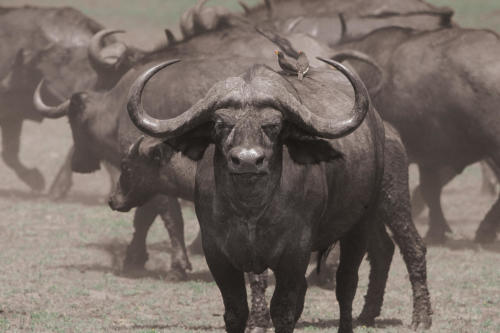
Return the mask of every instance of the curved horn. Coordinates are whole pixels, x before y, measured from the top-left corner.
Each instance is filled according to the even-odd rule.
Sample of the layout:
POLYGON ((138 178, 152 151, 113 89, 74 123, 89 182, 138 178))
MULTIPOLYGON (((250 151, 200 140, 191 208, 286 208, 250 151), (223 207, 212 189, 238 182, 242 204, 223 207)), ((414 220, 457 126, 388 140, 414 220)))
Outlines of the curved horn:
POLYGON ((192 15, 193 21, 193 25, 194 33, 207 30, 210 28, 206 26, 202 18, 202 13, 200 12, 204 9, 203 8, 208 0, 199 0, 197 4, 193 7, 193 17, 192 15))
POLYGON ((374 67, 379 73, 380 79, 377 85, 369 90, 370 96, 374 97, 379 93, 385 84, 387 79, 385 71, 381 68, 379 64, 369 56, 367 54, 354 50, 348 50, 335 53, 330 59, 338 62, 342 62, 349 59, 354 59, 368 64, 374 67))
MULTIPOLYGON (((208 120, 211 115, 211 111, 216 109, 220 101, 230 93, 237 93, 242 78, 232 78, 236 81, 224 81, 211 88, 204 98, 194 105, 188 110, 174 118, 161 120, 149 116, 142 105, 142 94, 146 84, 160 70, 180 61, 177 59, 158 64, 138 77, 130 89, 127 106, 128 113, 132 121, 141 131, 153 137, 170 138, 181 135, 208 120)), ((284 88, 277 92, 282 97, 277 100, 280 109, 288 116, 314 135, 326 138, 338 138, 349 134, 360 126, 370 108, 370 101, 367 89, 357 75, 341 64, 331 60, 320 58, 318 59, 334 67, 343 73, 353 86, 355 101, 348 120, 340 121, 319 117, 300 102, 284 88)), ((266 96, 275 100, 275 96, 266 96)))
POLYGON ((170 45, 168 46, 175 44, 177 42, 175 37, 171 30, 167 29, 164 30, 167 41, 167 45, 170 45))
POLYGON ((124 33, 124 30, 105 29, 98 32, 91 38, 88 49, 88 53, 91 64, 97 67, 97 70, 108 70, 112 68, 119 62, 119 58, 121 58, 125 52, 119 55, 118 59, 110 58, 106 58, 102 56, 101 51, 104 38, 112 34, 119 33, 124 33))
POLYGON ((238 0, 239 5, 241 6, 244 11, 244 12, 246 16, 250 14, 251 13, 251 9, 243 2, 244 1, 238 0))
POLYGON ((48 106, 42 101, 41 92, 41 88, 44 82, 43 78, 38 85, 34 93, 33 100, 34 105, 36 110, 41 113, 45 117, 55 119, 65 116, 68 112, 69 107, 70 103, 70 100, 67 100, 58 105, 54 107, 48 106))
POLYGON ((339 19, 341 27, 340 39, 339 42, 341 42, 345 39, 347 31, 347 27, 345 18, 344 13, 342 13, 342 12, 338 14, 339 19))
POLYGON ((295 18, 287 25, 286 31, 287 33, 291 33, 293 30, 304 18, 303 16, 299 16, 295 18))
POLYGON ((268 15, 269 18, 272 18, 274 13, 274 8, 273 4, 271 0, 264 0, 264 2, 268 15))
POLYGON ((354 105, 350 113, 350 117, 340 122, 336 120, 323 118, 318 116, 301 103, 295 98, 288 98, 284 101, 280 101, 284 107, 284 111, 289 113, 289 116, 305 129, 314 135, 325 138, 332 139, 343 137, 351 133, 360 126, 370 108, 370 100, 368 92, 362 81, 357 76, 357 75, 341 64, 337 62, 319 57, 316 58, 334 67, 345 75, 353 87, 355 97, 354 105))
POLYGON ((161 63, 149 69, 139 76, 130 88, 128 98, 127 109, 132 122, 142 131, 146 134, 155 137, 167 138, 179 135, 195 127, 207 119, 208 115, 207 111, 213 108, 219 96, 217 93, 209 94, 209 98, 202 99, 188 110, 176 117, 171 119, 165 119, 161 120, 149 116, 147 112, 142 105, 142 94, 146 84, 156 73, 167 67, 180 61, 179 58, 161 63))
POLYGON ((139 147, 145 137, 144 135, 141 135, 139 138, 130 145, 127 155, 127 157, 136 156, 139 152, 139 147))

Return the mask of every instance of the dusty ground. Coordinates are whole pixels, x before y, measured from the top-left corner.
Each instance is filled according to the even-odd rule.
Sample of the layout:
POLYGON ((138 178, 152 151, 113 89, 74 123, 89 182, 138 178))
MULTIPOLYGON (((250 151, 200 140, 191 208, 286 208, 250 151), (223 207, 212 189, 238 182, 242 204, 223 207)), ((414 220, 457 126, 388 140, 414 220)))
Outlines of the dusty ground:
MULTIPOLYGON (((202 257, 191 257, 194 268, 187 282, 169 283, 166 269, 169 265, 169 241, 162 224, 157 222, 152 228, 148 241, 150 256, 146 274, 139 279, 123 276, 120 268, 126 244, 132 236, 131 214, 114 213, 103 203, 109 188, 105 173, 75 177, 75 185, 68 199, 57 203, 48 201, 44 196, 31 193, 0 160, 0 332, 97 332, 102 331, 147 332, 159 331, 168 332, 223 331, 222 300, 202 257)), ((443 199, 445 212, 455 233, 454 239, 442 247, 430 247, 428 251, 429 282, 434 310, 434 323, 430 332, 500 332, 500 265, 500 240, 486 247, 477 246, 472 240, 476 227, 493 201, 491 197, 480 195, 480 176, 478 166, 469 168, 446 188, 443 199)), ((41 126, 31 123, 25 124, 21 157, 29 165, 38 165, 50 184, 71 143, 71 138, 66 120, 44 122, 41 126)), ((154 4, 165 7, 174 1, 150 0, 146 2, 119 1, 126 6, 117 11, 117 1, 74 1, 38 0, 31 3, 75 4, 95 15, 98 19, 141 29, 163 28, 160 10, 148 21, 154 4)), ((356 332, 410 332, 408 327, 411 317, 411 295, 407 274, 398 252, 392 265, 383 311, 375 329, 357 327, 356 332)), ((338 307, 333 292, 312 287, 308 290, 304 312, 298 326, 298 332, 330 332, 337 327, 338 307)), ((473 15, 459 14, 474 24, 489 24, 485 17, 486 8, 500 10, 500 5, 486 0, 474 2, 473 15)), ((367 284, 368 263, 362 265, 360 283, 353 312, 359 314, 367 284)), ((188 243, 193 239, 197 231, 196 220, 191 208, 184 209, 188 243)), ((436 1, 466 9, 466 1, 436 1)), ((415 220, 422 234, 426 229, 427 220, 423 217, 415 220)), ((18 4, 25 1, 3 0, 0 4, 18 4)), ((491 12, 491 22, 499 22, 498 16, 491 12)), ((174 11, 183 6, 169 7, 170 16, 174 11)), ((414 184, 416 173, 412 170, 414 184)))

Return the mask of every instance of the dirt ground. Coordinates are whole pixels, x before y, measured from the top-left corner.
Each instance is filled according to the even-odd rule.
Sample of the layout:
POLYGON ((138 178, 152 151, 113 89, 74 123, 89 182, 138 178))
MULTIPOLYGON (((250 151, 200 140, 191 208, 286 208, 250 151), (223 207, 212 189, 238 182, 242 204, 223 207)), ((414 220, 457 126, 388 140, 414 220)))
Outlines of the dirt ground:
MULTIPOLYGON (((74 186, 68 198, 60 202, 51 202, 42 194, 33 194, 0 160, 0 332, 196 332, 200 331, 223 332, 223 304, 218 290, 211 277, 203 257, 191 256, 193 269, 186 282, 171 282, 168 275, 170 242, 162 223, 153 224, 148 240, 149 258, 146 271, 142 277, 128 277, 121 273, 121 266, 126 246, 132 235, 132 214, 114 213, 104 203, 110 186, 105 172, 75 176, 74 186)), ((445 213, 454 231, 453 239, 442 246, 428 248, 428 276, 434 312, 432 332, 500 332, 500 240, 488 246, 478 246, 472 241, 475 230, 493 201, 493 197, 480 194, 480 168, 475 165, 468 168, 445 189, 443 199, 445 213)), ((71 144, 71 135, 66 119, 41 123, 25 123, 20 156, 27 165, 40 167, 50 185, 71 144)), ((164 28, 162 16, 157 13, 149 20, 145 20, 155 3, 165 9, 175 1, 150 0, 146 2, 120 1, 125 6, 117 13, 118 1, 95 1, 34 0, 30 3, 75 5, 91 13, 101 22, 113 22, 113 26, 137 27, 130 39, 146 45, 153 41, 140 39, 138 31, 164 28)), ((376 328, 357 327, 356 332, 410 332, 411 310, 411 290, 406 271, 400 255, 396 252, 391 270, 382 314, 377 321, 376 328)), ((304 311, 298 325, 297 332, 332 332, 338 325, 338 306, 333 292, 311 287, 307 293, 304 311)), ((354 305, 354 315, 360 312, 367 285, 368 263, 364 262, 361 268, 360 283, 354 305)), ((184 211, 188 244, 195 236, 198 229, 193 209, 187 206, 184 211)), ((474 18, 467 21, 479 25, 480 21, 493 27, 500 21, 493 13, 490 21, 484 19, 486 10, 475 9, 474 18)), ((170 20, 193 1, 183 1, 168 12, 170 20)), ((414 221, 423 235, 427 227, 425 214, 414 221)), ((434 2, 465 8, 464 1, 441 1, 434 2)), ((1 5, 21 4, 27 1, 0 0, 1 5)), ((474 1, 483 4, 485 8, 494 8, 494 1, 474 1)), ((417 172, 411 167, 412 187, 417 182, 417 172)), ((500 9, 500 4, 496 3, 497 14, 500 9)), ((273 289, 272 284, 268 291, 270 296, 273 289)))

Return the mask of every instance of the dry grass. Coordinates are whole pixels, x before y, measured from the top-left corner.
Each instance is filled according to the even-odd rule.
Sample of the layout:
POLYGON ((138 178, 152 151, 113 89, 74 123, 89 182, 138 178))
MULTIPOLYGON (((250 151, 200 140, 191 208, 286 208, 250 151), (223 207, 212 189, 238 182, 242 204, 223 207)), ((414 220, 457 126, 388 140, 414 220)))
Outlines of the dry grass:
MULTIPOLYGON (((131 332, 168 332, 223 331, 222 300, 202 257, 191 257, 194 268, 187 282, 169 283, 165 270, 169 265, 169 243, 162 223, 153 225, 148 241, 150 256, 146 274, 141 277, 126 277, 120 271, 126 245, 132 235, 131 214, 114 213, 101 203, 109 189, 105 173, 76 176, 74 189, 66 201, 55 203, 32 193, 0 161, 0 332, 93 332, 108 331, 131 332)), ((444 200, 445 210, 457 238, 443 247, 430 247, 428 253, 429 281, 434 310, 434 323, 430 332, 500 332, 500 290, 499 241, 487 247, 479 247, 471 241, 476 227, 493 201, 491 197, 479 196, 479 168, 475 166, 468 169, 445 189, 444 200)), ((71 137, 66 121, 47 121, 40 125, 26 123, 21 157, 29 165, 37 165, 51 182, 71 143, 71 137)), ((407 327, 411 317, 410 285, 401 257, 397 253, 392 267, 383 311, 376 328, 357 327, 356 332, 411 332, 407 327)), ((305 307, 297 332, 331 332, 337 326, 338 308, 334 293, 313 287, 308 290, 305 307)), ((367 282, 367 263, 362 264, 360 285, 354 307, 355 314, 360 312, 367 282)), ((184 210, 188 242, 195 237, 197 227, 193 211, 189 207, 184 210)), ((116 8, 117 1, 87 1, 76 2, 79 7, 91 9, 98 15, 107 3, 116 8)), ((146 10, 140 12, 130 9, 133 20, 126 16, 115 20, 132 26, 152 14, 146 10)), ((163 27, 157 13, 144 27, 150 24, 158 29, 163 27)), ((422 218, 416 221, 421 233, 426 230, 426 220, 422 218)), ((70 3, 56 0, 39 0, 44 3, 70 3)), ((3 0, 2 4, 17 4, 22 1, 3 0)), ((136 2, 119 1, 128 5, 136 2)), ((119 14, 127 13, 125 8, 119 14)))

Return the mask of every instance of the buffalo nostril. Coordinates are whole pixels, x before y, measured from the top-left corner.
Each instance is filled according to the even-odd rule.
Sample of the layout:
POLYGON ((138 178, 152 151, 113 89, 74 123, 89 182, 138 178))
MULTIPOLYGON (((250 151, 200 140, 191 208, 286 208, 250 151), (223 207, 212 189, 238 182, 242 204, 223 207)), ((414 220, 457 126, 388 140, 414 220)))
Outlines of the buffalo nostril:
POLYGON ((240 163, 240 162, 239 158, 232 156, 231 159, 232 163, 236 165, 239 165, 240 163))
POLYGON ((262 165, 264 161, 264 157, 262 157, 264 156, 260 157, 256 160, 255 164, 256 162, 256 166, 262 166, 262 165))

